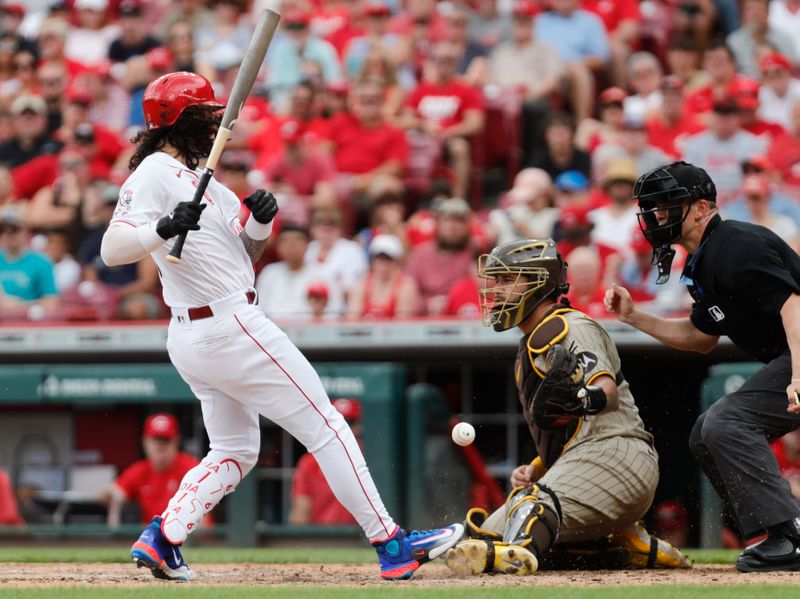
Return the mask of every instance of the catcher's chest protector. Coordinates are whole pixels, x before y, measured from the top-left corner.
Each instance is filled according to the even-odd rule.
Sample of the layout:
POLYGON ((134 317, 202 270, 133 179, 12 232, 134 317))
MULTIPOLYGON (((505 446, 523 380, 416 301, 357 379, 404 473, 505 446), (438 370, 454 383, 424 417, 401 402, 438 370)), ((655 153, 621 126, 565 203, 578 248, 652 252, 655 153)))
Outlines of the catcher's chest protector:
POLYGON ((574 310, 565 308, 556 310, 543 320, 532 333, 520 340, 515 367, 515 379, 523 414, 535 444, 537 452, 545 467, 549 468, 560 455, 564 447, 574 434, 580 425, 580 421, 574 422, 560 429, 544 430, 533 424, 532 401, 537 389, 544 377, 534 364, 535 358, 566 337, 569 327, 567 320, 561 315, 574 310))

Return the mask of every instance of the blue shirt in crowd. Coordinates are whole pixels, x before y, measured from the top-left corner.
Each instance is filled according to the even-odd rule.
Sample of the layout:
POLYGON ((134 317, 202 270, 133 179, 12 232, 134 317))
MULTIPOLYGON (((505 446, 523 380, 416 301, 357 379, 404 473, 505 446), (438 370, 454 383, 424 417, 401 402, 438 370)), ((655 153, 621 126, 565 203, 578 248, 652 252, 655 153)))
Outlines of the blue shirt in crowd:
POLYGON ((578 62, 588 57, 593 57, 605 60, 609 60, 610 54, 606 31, 602 22, 595 14, 578 8, 568 18, 551 11, 540 14, 536 19, 534 27, 535 38, 539 41, 550 44, 557 50, 561 59, 568 63, 578 62))

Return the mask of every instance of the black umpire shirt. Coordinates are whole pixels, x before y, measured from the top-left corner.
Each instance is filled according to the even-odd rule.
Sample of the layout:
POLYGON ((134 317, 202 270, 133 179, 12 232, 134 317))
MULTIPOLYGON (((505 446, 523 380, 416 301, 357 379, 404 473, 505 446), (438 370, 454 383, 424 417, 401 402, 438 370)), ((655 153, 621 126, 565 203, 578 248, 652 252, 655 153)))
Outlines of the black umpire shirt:
POLYGON ((778 236, 765 227, 739 221, 724 221, 717 215, 709 222, 697 251, 688 257, 681 281, 686 283, 694 301, 690 318, 695 327, 706 334, 718 336, 726 335, 740 348, 759 361, 768 362, 787 351, 788 346, 780 313, 782 306, 793 293, 800 294, 800 256, 778 236))

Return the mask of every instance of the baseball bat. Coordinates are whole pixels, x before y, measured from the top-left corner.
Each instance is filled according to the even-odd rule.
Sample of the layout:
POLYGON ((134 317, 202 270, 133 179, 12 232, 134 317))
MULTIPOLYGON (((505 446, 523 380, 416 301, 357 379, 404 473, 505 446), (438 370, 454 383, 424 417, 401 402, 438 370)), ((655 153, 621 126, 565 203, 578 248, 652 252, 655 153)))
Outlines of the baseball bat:
MULTIPOLYGON (((241 109, 252 88, 280 20, 280 14, 265 8, 260 16, 249 45, 238 71, 217 133, 191 203, 200 203, 216 167, 224 147, 230 136, 241 109)), ((177 239, 165 260, 176 265, 181 262, 181 255, 188 232, 183 232, 177 239)))

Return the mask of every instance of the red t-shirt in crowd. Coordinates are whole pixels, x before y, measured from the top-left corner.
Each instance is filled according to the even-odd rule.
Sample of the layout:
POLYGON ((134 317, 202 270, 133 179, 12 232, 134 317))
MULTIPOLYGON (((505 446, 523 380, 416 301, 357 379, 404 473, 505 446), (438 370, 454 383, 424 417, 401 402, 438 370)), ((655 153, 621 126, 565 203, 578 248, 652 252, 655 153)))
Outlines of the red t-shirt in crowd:
POLYGON ((678 122, 673 125, 667 125, 660 116, 653 117, 647 121, 646 126, 649 144, 663 151, 674 158, 681 158, 683 151, 683 144, 687 137, 703 131, 705 127, 694 115, 686 112, 678 122))
POLYGON ((140 510, 140 518, 142 523, 149 523, 153 516, 161 514, 165 509, 169 501, 177 491, 185 473, 198 464, 199 460, 195 456, 179 451, 171 468, 163 472, 154 471, 149 461, 145 459, 139 460, 123 471, 115 482, 126 494, 129 500, 138 502, 140 510))
POLYGON ((362 29, 354 25, 353 11, 346 5, 340 5, 331 9, 325 6, 315 10, 311 18, 311 30, 316 36, 326 40, 333 45, 340 57, 342 57, 347 46, 354 37, 362 33, 362 29))
POLYGON ((350 173, 361 174, 370 172, 389 161, 394 160, 405 166, 408 159, 408 145, 405 134, 402 130, 385 124, 372 128, 366 128, 353 114, 343 113, 332 119, 328 132, 328 138, 335 146, 334 153, 337 170, 342 173, 350 173))
MULTIPOLYGON (((247 139, 247 148, 255 154, 254 169, 265 169, 270 163, 283 149, 283 141, 281 135, 281 128, 288 117, 273 115, 269 115, 261 120, 263 124, 258 130, 247 139)), ((312 138, 317 140, 321 139, 326 135, 328 122, 320 118, 315 118, 306 123, 306 132, 312 138)))
POLYGON ((355 524, 354 518, 335 497, 316 460, 312 454, 307 453, 300 457, 297 463, 292 483, 291 495, 293 500, 301 496, 309 498, 311 502, 310 522, 316 524, 355 524))
POLYGON ((759 137, 765 137, 769 143, 770 142, 785 132, 785 130, 780 124, 764 121, 760 119, 756 119, 753 123, 743 124, 742 128, 747 131, 759 137))
POLYGON ((444 129, 462 123, 466 110, 484 110, 483 100, 479 91, 472 87, 456 81, 447 84, 421 83, 409 93, 406 99, 406 104, 414 109, 418 117, 430 122, 436 122, 444 129))
POLYGON ((792 135, 787 132, 785 132, 774 139, 768 151, 768 157, 774 166, 776 170, 780 172, 785 183, 792 185, 800 185, 800 138, 792 135))
POLYGON ((454 284, 449 293, 445 314, 449 316, 456 316, 462 318, 467 318, 476 319, 480 317, 479 285, 474 276, 469 276, 458 281, 454 284))
POLYGON ((588 301, 579 301, 575 296, 574 292, 571 291, 566 295, 572 307, 595 319, 606 318, 608 313, 604 305, 605 290, 602 285, 599 285, 594 294, 588 301))
POLYGON ((471 276, 474 262, 473 250, 470 246, 463 250, 455 252, 444 251, 439 249, 434 239, 413 248, 409 257, 407 265, 407 273, 414 278, 426 303, 432 298, 438 296, 447 296, 455 283, 464 277, 471 276))
POLYGON ((332 181, 336 172, 331 157, 323 151, 308 147, 306 151, 306 160, 300 165, 293 164, 289 161, 286 153, 282 152, 272 159, 264 171, 267 181, 275 183, 285 183, 291 185, 297 194, 304 196, 313 196, 317 183, 332 181))
POLYGON ((623 20, 631 20, 640 21, 641 19, 638 2, 634 0, 581 0, 581 6, 582 8, 595 14, 600 17, 608 31, 613 33, 623 20))

